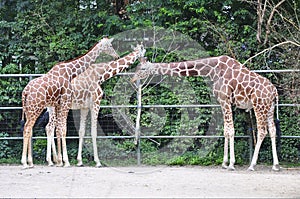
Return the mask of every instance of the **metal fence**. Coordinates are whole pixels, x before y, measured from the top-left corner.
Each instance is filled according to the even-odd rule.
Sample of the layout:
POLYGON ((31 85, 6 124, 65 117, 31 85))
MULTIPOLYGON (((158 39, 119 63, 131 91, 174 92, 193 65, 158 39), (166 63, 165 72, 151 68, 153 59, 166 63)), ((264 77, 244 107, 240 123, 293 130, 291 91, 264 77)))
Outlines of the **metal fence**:
MULTIPOLYGON (((105 105, 101 106, 101 109, 116 109, 127 108, 136 109, 136 113, 140 115, 140 111, 144 109, 159 108, 165 109, 168 108, 217 108, 221 107, 217 104, 190 104, 168 105, 164 105, 160 104, 152 105, 142 104, 141 100, 142 96, 142 89, 136 89, 136 95, 137 105, 105 105)), ((151 133, 147 135, 140 134, 137 138, 137 164, 141 164, 141 145, 139 144, 141 139, 172 139, 176 138, 181 139, 202 139, 223 138, 223 135, 151 135, 151 133)), ((0 79, 5 78, 27 78, 30 80, 35 77, 41 76, 38 74, 1 74, 0 79)), ((133 134, 124 136, 112 135, 102 135, 96 137, 99 139, 133 139, 137 137, 133 134)), ((300 72, 300 70, 257 70, 253 72, 262 73, 296 73, 300 72)), ((242 139, 249 139, 249 149, 250 153, 249 157, 251 158, 253 151, 253 145, 252 136, 248 135, 240 135, 235 138, 242 139)), ((1 105, 0 108, 0 114, 4 111, 13 110, 19 110, 21 115, 22 107, 18 106, 12 107, 1 105)), ((21 136, 12 136, 8 137, 0 137, 0 140, 21 140, 24 138, 21 136)), ((295 109, 300 107, 300 104, 296 103, 297 104, 279 104, 279 107, 295 107, 295 109)), ((283 134, 282 139, 291 139, 289 138, 299 139, 300 136, 288 136, 283 134)), ((137 120, 135 126, 135 131, 139 131, 138 130, 141 124, 139 120, 137 120)), ((132 76, 134 73, 122 73, 117 76, 132 76)), ((34 136, 33 139, 46 139, 46 136, 34 136)), ((78 139, 78 136, 67 136, 67 139, 78 139)), ((85 136, 85 139, 91 139, 91 136, 85 136)), ((137 88, 141 88, 140 84, 137 82, 137 88)), ((140 131, 135 133, 141 133, 140 131)), ((1 133, 1 126, 0 131, 1 133)), ((279 114, 280 117, 280 111, 279 114)))

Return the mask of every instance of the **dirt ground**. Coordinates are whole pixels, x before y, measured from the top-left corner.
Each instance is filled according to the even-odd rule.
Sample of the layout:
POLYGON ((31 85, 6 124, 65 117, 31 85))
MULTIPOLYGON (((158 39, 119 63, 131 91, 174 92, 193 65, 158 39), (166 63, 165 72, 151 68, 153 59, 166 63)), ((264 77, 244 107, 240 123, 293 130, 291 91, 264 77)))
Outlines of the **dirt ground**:
POLYGON ((252 197, 259 198, 277 198, 281 197, 288 198, 300 198, 300 168, 292 169, 284 169, 279 172, 275 172, 271 171, 271 166, 257 166, 255 172, 249 172, 246 167, 236 167, 236 171, 229 171, 225 170, 220 167, 171 167, 163 166, 151 167, 147 166, 125 167, 105 167, 101 168, 85 167, 75 167, 66 168, 42 166, 36 166, 31 169, 22 169, 22 166, 8 166, 0 165, 0 198, 21 198, 25 197, 36 198, 73 198, 86 198, 90 197, 97 198, 116 198, 120 197, 133 198, 143 198, 141 197, 154 198, 168 197, 175 198, 192 198, 190 197, 203 198, 219 197, 234 198, 252 197))

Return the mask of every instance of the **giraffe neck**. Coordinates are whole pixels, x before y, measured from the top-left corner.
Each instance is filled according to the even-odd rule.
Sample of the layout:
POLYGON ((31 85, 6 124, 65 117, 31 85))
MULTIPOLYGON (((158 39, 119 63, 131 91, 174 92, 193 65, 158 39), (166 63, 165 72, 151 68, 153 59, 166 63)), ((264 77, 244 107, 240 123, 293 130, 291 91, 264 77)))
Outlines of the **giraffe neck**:
POLYGON ((48 73, 55 73, 53 74, 57 75, 57 73, 61 76, 67 76, 71 79, 75 78, 77 76, 83 72, 93 63, 94 63, 99 55, 101 47, 99 43, 97 43, 85 54, 79 57, 69 61, 59 63, 54 66, 48 73))
POLYGON ((99 75, 101 83, 102 82, 103 82, 119 73, 124 71, 124 70, 132 65, 138 58, 138 53, 140 52, 135 51, 115 61, 112 61, 107 64, 98 71, 97 72, 99 75))
POLYGON ((173 76, 208 76, 212 81, 222 75, 221 72, 230 68, 236 64, 239 66, 241 65, 238 62, 231 58, 227 56, 222 56, 218 57, 214 57, 201 59, 190 61, 179 62, 163 63, 152 63, 151 67, 152 67, 151 73, 153 74, 157 74, 173 76))

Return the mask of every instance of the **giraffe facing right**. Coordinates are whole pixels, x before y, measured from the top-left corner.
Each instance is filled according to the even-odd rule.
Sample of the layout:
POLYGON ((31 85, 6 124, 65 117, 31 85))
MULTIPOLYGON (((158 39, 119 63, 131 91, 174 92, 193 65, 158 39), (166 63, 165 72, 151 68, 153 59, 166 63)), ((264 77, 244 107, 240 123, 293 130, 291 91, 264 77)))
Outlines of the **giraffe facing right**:
POLYGON ((61 62, 55 65, 44 75, 29 82, 24 89, 22 93, 22 107, 23 111, 22 116, 22 123, 26 120, 23 131, 23 149, 21 162, 24 168, 33 167, 33 163, 31 143, 32 130, 36 120, 45 108, 49 106, 55 107, 55 113, 57 118, 56 125, 56 134, 58 137, 57 141, 58 151, 58 165, 63 166, 63 160, 67 168, 70 164, 68 158, 66 143, 67 117, 71 104, 72 91, 71 80, 83 72, 93 63, 94 63, 101 52, 105 52, 115 57, 119 57, 113 48, 111 43, 113 39, 103 38, 94 45, 87 53, 72 60, 64 62, 61 62), (63 157, 61 154, 61 146, 63 150, 63 157))
MULTIPOLYGON (((103 95, 103 91, 101 87, 102 83, 110 78, 123 71, 134 63, 138 58, 143 57, 146 51, 142 45, 137 44, 137 45, 133 50, 133 52, 117 60, 106 63, 93 64, 84 72, 72 80, 71 83, 73 92, 72 97, 72 104, 71 109, 73 110, 80 109, 80 117, 79 140, 78 152, 77 159, 78 161, 77 166, 82 166, 82 152, 83 138, 85 134, 85 130, 87 117, 89 110, 91 114, 91 133, 93 146, 94 156, 94 160, 96 164, 96 167, 101 167, 101 164, 98 155, 97 145, 96 141, 97 133, 97 120, 100 107, 101 100, 103 95)), ((49 165, 52 165, 51 156, 51 143, 54 144, 53 138, 54 134, 55 125, 56 117, 55 111, 53 107, 48 107, 49 115, 49 121, 46 128, 48 139, 47 155, 46 159, 48 160, 49 165)), ((56 152, 53 151, 54 157, 56 152)))

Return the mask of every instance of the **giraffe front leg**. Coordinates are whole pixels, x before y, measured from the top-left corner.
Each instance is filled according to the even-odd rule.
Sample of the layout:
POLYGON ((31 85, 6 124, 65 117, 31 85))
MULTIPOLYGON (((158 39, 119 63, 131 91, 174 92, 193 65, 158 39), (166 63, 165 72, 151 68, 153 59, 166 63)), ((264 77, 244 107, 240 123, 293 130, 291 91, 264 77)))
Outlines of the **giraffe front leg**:
POLYGON ((224 151, 224 155, 223 159, 222 168, 230 170, 235 170, 234 163, 235 165, 235 161, 234 144, 234 136, 232 132, 231 131, 228 135, 227 133, 223 136, 225 136, 224 151), (230 156, 230 161, 229 166, 227 166, 228 160, 228 141, 229 139, 230 156))
POLYGON ((46 127, 47 139, 47 150, 46 161, 48 162, 48 166, 53 166, 53 163, 51 159, 51 149, 52 143, 53 145, 52 139, 54 139, 54 135, 51 135, 55 133, 51 131, 53 130, 54 131, 54 129, 52 129, 52 127, 50 123, 52 122, 50 120, 46 127))
POLYGON ((53 158, 54 163, 56 163, 57 165, 58 160, 58 156, 56 151, 56 147, 54 137, 54 132, 53 130, 53 135, 51 139, 52 145, 51 143, 52 148, 53 158))
POLYGON ((228 137, 226 136, 224 136, 225 141, 224 142, 224 151, 223 160, 222 167, 223 169, 227 169, 229 167, 227 166, 228 160, 228 137))
POLYGON ((60 124, 58 125, 59 127, 59 131, 60 131, 62 136, 61 137, 62 154, 63 156, 64 167, 69 167, 70 165, 68 158, 66 142, 66 126, 67 112, 63 114, 66 117, 62 117, 61 121, 60 119, 60 124))
MULTIPOLYGON (((69 110, 68 108, 65 108, 61 110, 60 113, 60 131, 62 135, 62 143, 63 155, 64 167, 69 167, 70 165, 68 157, 66 141, 67 125, 67 118, 69 110)), ((64 106, 67 107, 71 107, 69 106, 64 106)))
POLYGON ((53 107, 49 107, 48 106, 47 111, 49 115, 49 121, 46 127, 47 139, 47 154, 46 159, 48 163, 48 166, 52 166, 54 165, 51 158, 51 150, 52 148, 53 156, 53 161, 56 163, 58 163, 58 161, 55 144, 54 137, 56 121, 56 115, 55 108, 53 107))
POLYGON ((228 169, 229 170, 235 170, 234 163, 235 165, 235 160, 234 145, 234 131, 232 132, 230 132, 230 139, 229 137, 230 143, 230 163, 228 169))
POLYGON ((49 136, 47 132, 47 146, 46 159, 47 163, 48 161, 48 166, 53 166, 53 163, 51 159, 51 146, 52 144, 50 134, 49 136))
MULTIPOLYGON (((61 133, 61 141, 62 153, 62 157, 63 163, 62 160, 59 165, 60 166, 69 167, 70 165, 68 158, 66 143, 66 126, 64 125, 59 125, 59 128, 58 128, 61 133), (64 161, 64 166, 63 164, 64 161)), ((58 157, 61 160, 61 155, 59 152, 58 157)))
POLYGON ((98 155, 97 144, 97 122, 98 114, 100 107, 99 105, 95 105, 95 106, 91 112, 91 132, 93 147, 94 156, 94 160, 96 164, 96 167, 100 167, 102 166, 99 159, 98 155))
POLYGON ((70 165, 68 158, 66 143, 66 126, 68 111, 69 110, 68 107, 69 107, 66 102, 61 102, 60 106, 57 109, 57 126, 56 131, 58 136, 59 134, 59 138, 57 139, 58 143, 58 166, 62 166, 69 167, 70 165))
POLYGON ((47 135, 47 155, 46 159, 48 163, 48 166, 53 166, 55 162, 57 165, 58 161, 58 158, 56 150, 56 146, 54 138, 54 128, 52 132, 52 129, 51 132, 48 136, 48 132, 47 135), (53 160, 52 162, 51 155, 51 149, 52 151, 53 160))
POLYGON ((61 143, 61 137, 62 137, 60 133, 59 131, 58 133, 58 128, 56 128, 57 144, 57 161, 56 166, 60 167, 63 166, 62 158, 61 143))
POLYGON ((234 145, 234 128, 233 123, 232 112, 230 103, 226 103, 224 101, 221 105, 223 113, 224 123, 224 135, 225 139, 224 148, 224 155, 223 160, 222 167, 227 169, 230 170, 235 170, 234 166, 235 162, 234 145), (229 166, 227 166, 228 160, 228 141, 229 139, 230 155, 230 161, 229 166))
POLYGON ((77 156, 77 166, 83 166, 82 157, 83 138, 85 134, 86 122, 87 117, 88 113, 88 109, 81 109, 80 112, 80 120, 79 137, 78 153, 77 156))
POLYGON ((63 155, 64 167, 70 167, 70 165, 67 152, 66 139, 66 131, 62 137, 62 141, 63 155))

